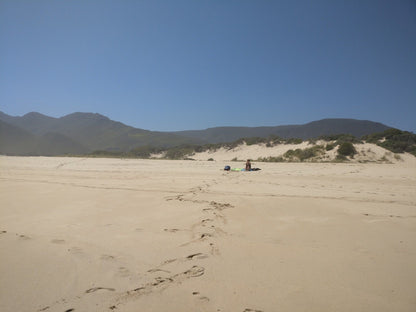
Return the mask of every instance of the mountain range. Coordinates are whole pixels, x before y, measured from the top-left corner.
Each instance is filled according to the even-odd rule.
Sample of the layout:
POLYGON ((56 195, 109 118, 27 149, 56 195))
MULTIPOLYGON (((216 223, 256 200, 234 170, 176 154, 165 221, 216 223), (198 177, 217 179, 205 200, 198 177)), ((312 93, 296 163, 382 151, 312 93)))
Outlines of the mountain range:
POLYGON ((129 126, 120 122, 114 121, 105 116, 94 113, 74 113, 58 118, 50 117, 33 111, 23 116, 10 116, 0 111, 0 154, 11 155, 43 155, 48 156, 70 154, 85 154, 96 150, 115 151, 127 151, 140 146, 150 146, 167 148, 187 144, 199 144, 231 142, 241 138, 256 137, 266 137, 273 135, 285 138, 297 138, 306 139, 315 138, 323 135, 350 134, 359 137, 370 134, 384 131, 391 128, 383 124, 371 121, 350 119, 325 119, 301 125, 289 125, 270 127, 219 127, 197 130, 166 132, 150 131, 129 126))

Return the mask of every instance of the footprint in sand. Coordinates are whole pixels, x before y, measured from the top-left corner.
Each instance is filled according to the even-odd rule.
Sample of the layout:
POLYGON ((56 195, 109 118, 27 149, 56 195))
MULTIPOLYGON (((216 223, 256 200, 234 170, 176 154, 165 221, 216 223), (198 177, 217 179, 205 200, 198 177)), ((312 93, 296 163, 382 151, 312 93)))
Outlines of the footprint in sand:
POLYGON ((196 254, 192 254, 186 257, 187 260, 199 259, 203 259, 208 258, 208 255, 201 253, 194 253, 196 254))
POLYGON ((206 219, 204 219, 200 222, 201 226, 205 226, 203 227, 207 226, 207 224, 212 222, 215 220, 208 218, 206 219))
POLYGON ((83 249, 79 247, 70 247, 72 248, 68 249, 69 252, 76 255, 80 255, 84 254, 83 249))
POLYGON ((197 299, 198 299, 202 301, 210 301, 210 299, 209 298, 205 296, 201 296, 199 292, 196 291, 191 294, 197 297, 197 299))
POLYGON ((168 270, 163 268, 165 266, 171 263, 176 262, 182 262, 189 261, 197 259, 205 259, 209 257, 207 254, 201 253, 193 253, 195 254, 191 254, 183 258, 170 259, 163 262, 158 266, 154 268, 148 270, 147 272, 151 273, 160 272, 166 273, 170 274, 172 272, 168 270))
POLYGON ((204 239, 210 237, 211 237, 214 235, 210 233, 204 233, 200 235, 200 239, 204 239))
POLYGON ((170 259, 166 260, 162 263, 163 265, 167 264, 172 263, 178 260, 179 259, 170 259))
POLYGON ((219 210, 223 210, 229 208, 233 208, 234 206, 230 205, 232 204, 226 203, 220 203, 213 201, 212 202, 211 200, 210 205, 219 210))
POLYGON ((103 254, 105 255, 101 255, 100 259, 103 260, 105 260, 110 261, 115 259, 115 257, 111 255, 109 255, 103 254))
POLYGON ((198 299, 202 301, 206 301, 206 302, 211 300, 207 297, 205 296, 199 296, 198 299))
POLYGON ((85 293, 92 293, 94 292, 103 290, 104 291, 115 291, 115 289, 114 288, 102 287, 93 287, 95 288, 91 288, 85 291, 85 293))
POLYGON ((218 247, 216 247, 214 243, 210 243, 209 246, 210 244, 210 254, 213 255, 220 255, 220 251, 219 251, 218 247))
POLYGON ((131 275, 129 270, 125 267, 119 267, 118 270, 118 275, 122 277, 129 277, 131 275))
POLYGON ((170 271, 162 269, 157 268, 151 269, 146 272, 153 273, 158 272, 171 273, 170 271))
POLYGON ((197 238, 187 242, 180 245, 178 246, 182 247, 187 246, 191 244, 197 243, 203 241, 204 241, 212 237, 214 235, 211 233, 203 233, 199 234, 196 235, 198 235, 197 238))
POLYGON ((188 277, 197 277, 201 276, 205 273, 205 269, 203 267, 197 266, 196 265, 194 266, 188 270, 182 273, 175 275, 175 277, 179 277, 183 276, 188 277))
POLYGON ((24 240, 22 241, 29 240, 31 239, 31 237, 21 234, 22 235, 16 234, 18 236, 19 240, 24 240))
POLYGON ((181 230, 178 229, 176 228, 169 229, 165 228, 164 231, 167 232, 175 233, 181 230))
MULTIPOLYGON (((133 290, 134 293, 139 294, 145 294, 150 293, 157 289, 164 288, 168 286, 173 283, 180 283, 189 278, 197 277, 201 276, 205 273, 205 269, 202 267, 196 265, 183 272, 167 277, 156 277, 153 282, 148 283, 144 285, 133 290)), ((131 295, 133 293, 128 290, 127 295, 131 295)))
POLYGON ((175 196, 171 196, 165 197, 166 202, 167 201, 176 200, 180 201, 184 201, 184 198, 182 197, 186 196, 182 194, 180 195, 175 196))
POLYGON ((65 242, 65 240, 59 239, 55 239, 51 240, 51 243, 58 244, 64 244, 65 242))

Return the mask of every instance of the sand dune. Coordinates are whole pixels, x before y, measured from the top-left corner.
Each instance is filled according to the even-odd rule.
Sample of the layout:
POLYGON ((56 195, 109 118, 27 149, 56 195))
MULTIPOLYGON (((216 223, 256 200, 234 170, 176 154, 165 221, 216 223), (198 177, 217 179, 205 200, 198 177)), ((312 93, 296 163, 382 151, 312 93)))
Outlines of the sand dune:
MULTIPOLYGON (((218 151, 213 161, 205 161, 213 155, 194 155, 199 161, 134 160, 112 159, 25 157, 0 157, 0 311, 7 311, 227 311, 321 311, 416 311, 416 260, 416 162, 413 156, 403 155, 400 160, 392 156, 392 164, 360 163, 253 163, 261 172, 226 172, 221 169, 232 159, 267 157, 259 147, 254 146, 232 152, 218 151)), ((231 164, 242 168, 244 162, 231 164)))
MULTIPOLYGON (((312 143, 305 141, 300 144, 279 144, 274 146, 268 147, 264 144, 256 144, 250 145, 242 144, 234 148, 229 149, 224 147, 213 151, 200 152, 189 156, 193 159, 198 160, 229 161, 234 160, 247 160, 245 159, 257 160, 261 158, 276 157, 281 157, 289 150, 301 149, 302 150, 316 146, 320 146, 325 147, 327 144, 336 143, 334 142, 319 141, 312 143)), ((393 163, 406 162, 415 163, 416 159, 414 156, 406 153, 402 154, 395 154, 375 144, 369 143, 354 144, 357 153, 353 158, 349 158, 347 162, 354 163, 372 162, 385 163, 393 163)), ((329 162, 334 161, 337 155, 338 146, 328 152, 323 147, 323 154, 305 161, 309 162, 329 162)), ((159 154, 154 158, 160 158, 164 154, 159 154)))

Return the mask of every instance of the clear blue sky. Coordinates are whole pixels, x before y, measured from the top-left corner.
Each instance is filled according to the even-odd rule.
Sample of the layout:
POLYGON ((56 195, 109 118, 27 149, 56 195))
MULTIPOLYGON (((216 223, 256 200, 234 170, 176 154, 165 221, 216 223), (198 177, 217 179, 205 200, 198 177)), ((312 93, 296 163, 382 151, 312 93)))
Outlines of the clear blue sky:
POLYGON ((262 126, 304 123, 324 118, 349 118, 373 120, 416 133, 416 0, 285 0, 187 0, 150 0, 124 1, 86 0, 48 1, 0 0, 0 110, 11 115, 22 115, 33 110, 56 118, 74 112, 96 112, 135 127, 160 131, 199 129, 218 126, 262 126))

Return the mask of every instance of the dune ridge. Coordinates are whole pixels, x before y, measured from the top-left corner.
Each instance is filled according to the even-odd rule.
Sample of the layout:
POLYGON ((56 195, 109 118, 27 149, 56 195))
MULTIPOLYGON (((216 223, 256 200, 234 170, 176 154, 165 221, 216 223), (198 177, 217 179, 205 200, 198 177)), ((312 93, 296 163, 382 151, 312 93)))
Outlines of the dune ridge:
MULTIPOLYGON (((267 161, 268 158, 282 158, 281 162, 298 162, 302 160, 294 158, 289 159, 284 157, 288 151, 311 149, 319 147, 320 149, 316 156, 301 161, 304 162, 336 162, 338 153, 339 146, 336 146, 330 150, 326 150, 327 145, 335 144, 335 141, 318 141, 314 142, 304 141, 298 144, 280 144, 269 146, 265 143, 248 145, 245 142, 235 147, 229 148, 223 147, 213 150, 209 150, 201 152, 196 152, 186 156, 189 160, 209 161, 243 161, 248 159, 261 162, 267 161)), ((372 143, 361 143, 359 144, 352 144, 357 152, 353 157, 347 157, 343 162, 354 163, 416 163, 416 157, 408 153, 394 153, 384 148, 372 143)), ((161 159, 165 157, 165 153, 152 154, 150 158, 155 159, 161 159)))

